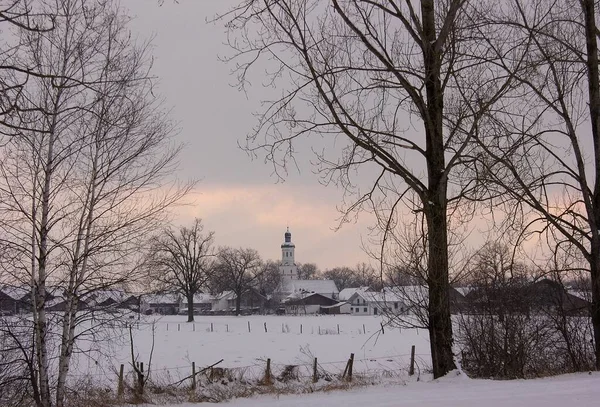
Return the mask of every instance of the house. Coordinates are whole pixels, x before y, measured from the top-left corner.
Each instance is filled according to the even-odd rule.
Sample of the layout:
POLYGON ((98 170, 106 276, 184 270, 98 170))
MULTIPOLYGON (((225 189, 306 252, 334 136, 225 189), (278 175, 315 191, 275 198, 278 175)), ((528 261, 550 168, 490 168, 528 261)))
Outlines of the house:
POLYGON ((318 293, 312 293, 304 295, 299 295, 294 298, 289 298, 284 304, 286 314, 295 315, 304 315, 320 313, 322 307, 332 306, 338 304, 338 301, 318 293))
MULTIPOLYGON (((250 288, 242 294, 240 310, 246 313, 259 313, 263 311, 267 301, 267 298, 261 294, 255 288, 250 288)), ((212 312, 219 312, 232 313, 236 311, 236 307, 237 295, 232 291, 225 291, 212 299, 212 312)))
POLYGON ((351 312, 351 304, 345 301, 342 301, 335 304, 328 306, 321 306, 320 314, 324 314, 334 315, 341 314, 350 314, 351 312))
POLYGON ((568 292, 560 282, 548 279, 542 279, 532 284, 529 290, 531 299, 533 300, 532 309, 543 312, 548 311, 555 312, 560 311, 568 315, 588 315, 591 309, 591 303, 587 300, 578 296, 568 292))
POLYGON ((0 315, 16 315, 19 311, 19 300, 6 293, 0 289, 0 315))
POLYGON ((92 293, 85 299, 89 307, 95 310, 127 310, 136 312, 140 312, 140 296, 128 293, 122 290, 100 290, 92 293))
POLYGON ((353 288, 345 288, 339 292, 338 299, 341 301, 347 301, 358 291, 364 292, 371 291, 369 287, 357 287, 353 288))
POLYGON ((286 297, 291 298, 295 298, 301 296, 305 296, 309 294, 318 294, 336 300, 338 300, 339 292, 333 280, 289 280, 284 282, 281 291, 286 294, 286 297))
POLYGON ((355 315, 379 315, 383 313, 387 313, 402 314, 408 312, 408 306, 400 297, 395 294, 387 292, 370 292, 358 291, 347 301, 350 305, 350 314, 355 315))
MULTIPOLYGON (((213 306, 214 296, 210 294, 206 293, 196 293, 193 297, 193 306, 194 314, 206 313, 211 310, 213 306)), ((182 295, 180 298, 179 311, 180 314, 187 314, 188 305, 186 297, 182 295)))
POLYGON ((179 313, 180 296, 179 294, 167 293, 165 294, 148 294, 141 296, 140 304, 140 308, 144 313, 149 314, 174 315, 179 313))

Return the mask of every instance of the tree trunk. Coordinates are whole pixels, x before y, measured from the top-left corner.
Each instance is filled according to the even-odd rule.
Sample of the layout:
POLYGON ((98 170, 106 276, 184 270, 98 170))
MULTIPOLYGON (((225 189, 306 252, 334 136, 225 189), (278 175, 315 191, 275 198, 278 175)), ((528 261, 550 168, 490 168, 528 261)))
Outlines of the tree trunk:
POLYGON ((440 79, 441 57, 436 50, 436 36, 434 0, 422 0, 421 5, 423 28, 423 49, 427 103, 427 110, 423 120, 425 125, 426 145, 426 156, 428 176, 428 189, 423 198, 423 206, 427 222, 428 244, 428 279, 429 297, 428 312, 431 354, 434 379, 443 376, 455 367, 452 350, 453 341, 449 299, 447 220, 447 181, 444 152, 443 121, 443 91, 440 79))
POLYGON ((56 407, 63 407, 66 393, 66 381, 70 365, 70 361, 73 351, 75 336, 76 314, 79 306, 77 297, 70 293, 70 298, 68 299, 63 322, 63 332, 60 350, 58 378, 56 388, 56 407))
POLYGON ((590 266, 592 289, 592 302, 591 313, 595 345, 595 359, 596 369, 600 371, 600 238, 599 234, 600 216, 600 88, 598 54, 597 32, 594 0, 582 0, 582 5, 585 21, 586 44, 589 102, 589 107, 594 149, 595 182, 592 207, 594 212, 589 222, 591 230, 591 255, 590 266))
POLYGON ((430 345, 434 378, 441 377, 455 368, 452 349, 453 341, 449 298, 448 263, 446 220, 445 208, 442 210, 430 208, 433 214, 429 216, 428 223, 429 248, 428 261, 428 274, 429 302, 428 306, 430 345))
POLYGON ((187 308, 187 313, 188 319, 187 317, 187 322, 194 322, 194 311, 193 307, 194 293, 188 292, 187 296, 187 304, 188 310, 187 308))
POLYGON ((241 306, 242 293, 240 289, 237 293, 236 291, 236 315, 240 316, 241 306))
MULTIPOLYGON (((34 332, 39 383, 40 407, 51 407, 51 395, 49 379, 49 366, 47 350, 47 340, 48 330, 45 310, 46 288, 46 279, 47 275, 46 270, 48 251, 48 245, 51 179, 52 179, 54 160, 54 147, 56 123, 56 115, 53 115, 49 135, 49 140, 46 155, 46 160, 43 171, 44 177, 44 183, 42 187, 41 214, 39 233, 38 260, 37 280, 32 288, 35 292, 34 297, 34 332)), ((58 95, 55 102, 54 109, 57 110, 58 101, 62 92, 59 90, 58 95)))

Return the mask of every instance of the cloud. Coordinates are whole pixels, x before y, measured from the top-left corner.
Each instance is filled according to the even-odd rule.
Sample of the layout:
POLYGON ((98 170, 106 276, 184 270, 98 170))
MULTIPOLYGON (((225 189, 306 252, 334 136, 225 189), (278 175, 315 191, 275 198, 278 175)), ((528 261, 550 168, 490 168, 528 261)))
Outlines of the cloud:
POLYGON ((335 206, 340 202, 341 192, 333 188, 326 188, 322 186, 294 186, 286 184, 260 185, 201 185, 188 199, 190 204, 179 209, 176 223, 187 224, 195 217, 200 217, 208 229, 215 231, 218 245, 250 247, 257 249, 265 259, 269 258, 276 259, 280 258, 280 247, 286 227, 290 226, 297 249, 296 259, 299 263, 314 262, 320 267, 325 268, 347 265, 351 266, 359 262, 368 261, 367 255, 361 250, 361 237, 366 231, 366 226, 370 220, 367 214, 358 223, 345 225, 341 230, 335 231, 339 215, 335 206))

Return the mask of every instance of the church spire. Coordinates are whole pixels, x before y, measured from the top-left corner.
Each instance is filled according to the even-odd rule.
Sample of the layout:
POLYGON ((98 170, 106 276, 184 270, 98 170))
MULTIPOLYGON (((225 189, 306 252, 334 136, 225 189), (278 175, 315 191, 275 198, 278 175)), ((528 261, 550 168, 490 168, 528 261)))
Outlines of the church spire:
POLYGON ((282 260, 280 270, 284 278, 292 280, 298 278, 297 267, 295 263, 295 246, 291 239, 291 233, 288 226, 284 235, 284 242, 281 246, 282 252, 282 260))

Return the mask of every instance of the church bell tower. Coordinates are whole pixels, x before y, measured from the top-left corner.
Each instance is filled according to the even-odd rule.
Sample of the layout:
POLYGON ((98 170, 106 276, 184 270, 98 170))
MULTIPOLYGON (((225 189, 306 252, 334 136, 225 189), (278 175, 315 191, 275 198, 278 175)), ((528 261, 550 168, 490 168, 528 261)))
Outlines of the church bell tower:
POLYGON ((280 267, 280 272, 284 280, 298 280, 298 271, 297 267, 295 263, 295 246, 291 239, 291 234, 288 227, 284 235, 284 242, 281 246, 282 252, 282 259, 280 267))

